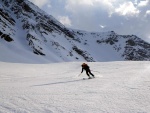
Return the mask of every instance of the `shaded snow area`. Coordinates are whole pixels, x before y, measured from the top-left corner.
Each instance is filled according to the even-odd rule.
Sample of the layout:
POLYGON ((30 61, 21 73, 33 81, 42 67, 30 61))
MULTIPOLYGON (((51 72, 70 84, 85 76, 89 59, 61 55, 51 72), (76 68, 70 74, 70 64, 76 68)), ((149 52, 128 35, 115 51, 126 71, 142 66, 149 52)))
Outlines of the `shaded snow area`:
POLYGON ((81 71, 81 62, 60 63, 44 64, 26 64, 8 63, 0 62, 0 113, 150 113, 150 62, 129 62, 125 61, 123 62, 104 62, 88 63, 91 69, 93 74, 95 74, 96 78, 83 80, 83 78, 87 78, 85 72, 78 76, 81 71))

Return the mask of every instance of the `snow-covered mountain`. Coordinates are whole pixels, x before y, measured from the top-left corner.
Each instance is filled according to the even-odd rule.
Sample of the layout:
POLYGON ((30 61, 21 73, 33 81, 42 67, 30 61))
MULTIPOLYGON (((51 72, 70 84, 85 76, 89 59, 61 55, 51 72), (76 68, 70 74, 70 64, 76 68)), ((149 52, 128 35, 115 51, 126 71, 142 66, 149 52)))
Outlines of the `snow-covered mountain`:
POLYGON ((98 61, 114 61, 135 60, 139 61, 146 60, 150 61, 150 44, 141 39, 134 35, 119 35, 113 31, 105 32, 93 33, 95 32, 89 32, 67 28, 58 21, 52 16, 47 14, 36 6, 27 0, 0 0, 0 61, 14 62, 35 63, 47 63, 51 62, 74 61, 87 61, 91 62, 98 61))

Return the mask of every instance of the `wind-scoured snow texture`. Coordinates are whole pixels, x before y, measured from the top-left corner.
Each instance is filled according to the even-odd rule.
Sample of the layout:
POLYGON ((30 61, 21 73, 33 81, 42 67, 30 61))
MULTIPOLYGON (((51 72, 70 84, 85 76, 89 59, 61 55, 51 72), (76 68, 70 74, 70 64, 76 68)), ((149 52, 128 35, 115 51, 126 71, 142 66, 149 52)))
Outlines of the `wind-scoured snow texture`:
POLYGON ((119 35, 112 31, 107 32, 95 33, 71 29, 67 28, 59 22, 52 16, 47 14, 36 6, 27 0, 0 0, 0 61, 9 62, 33 63, 48 63, 53 62, 86 61, 90 62, 101 61, 115 61, 132 60, 141 61, 146 60, 150 61, 150 44, 142 40, 134 35, 119 35))
POLYGON ((150 111, 150 62, 129 62, 124 62, 90 63, 88 63, 92 71, 96 78, 92 79, 83 80, 82 78, 87 78, 85 72, 78 76, 81 71, 80 63, 71 62, 73 63, 62 63, 40 64, 26 64, 8 63, 4 63, 0 62, 0 113, 149 113, 150 111))

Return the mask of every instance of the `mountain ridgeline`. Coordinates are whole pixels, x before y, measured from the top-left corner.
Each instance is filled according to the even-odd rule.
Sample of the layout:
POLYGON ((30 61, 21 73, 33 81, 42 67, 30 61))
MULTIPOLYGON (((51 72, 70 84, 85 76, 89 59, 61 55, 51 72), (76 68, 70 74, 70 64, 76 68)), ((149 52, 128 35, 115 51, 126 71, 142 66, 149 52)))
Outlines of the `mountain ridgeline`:
POLYGON ((102 32, 89 32, 78 30, 71 29, 66 27, 54 18, 53 16, 49 15, 27 0, 0 0, 0 61, 15 62, 29 62, 42 63, 57 62, 80 61, 96 62, 105 61, 123 61, 127 60, 140 61, 150 61, 150 44, 141 39, 134 35, 117 35, 114 31, 102 32))

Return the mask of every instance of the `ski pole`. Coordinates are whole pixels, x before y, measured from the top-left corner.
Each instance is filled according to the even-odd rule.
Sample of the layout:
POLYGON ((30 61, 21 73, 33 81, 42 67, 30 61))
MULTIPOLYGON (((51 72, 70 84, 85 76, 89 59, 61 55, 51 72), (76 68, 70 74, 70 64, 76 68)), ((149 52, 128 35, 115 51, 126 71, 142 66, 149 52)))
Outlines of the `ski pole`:
POLYGON ((79 76, 83 73, 81 73, 77 76, 79 76))

